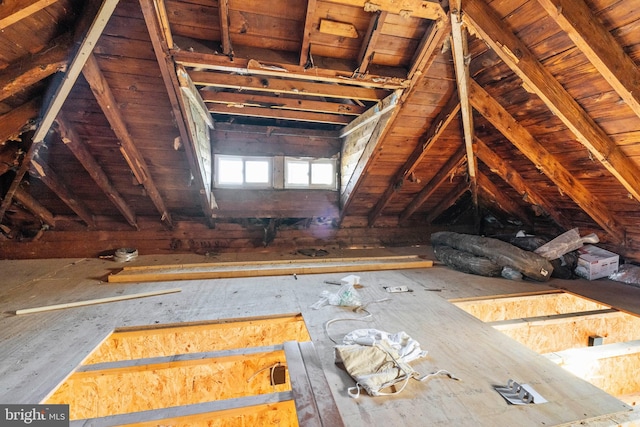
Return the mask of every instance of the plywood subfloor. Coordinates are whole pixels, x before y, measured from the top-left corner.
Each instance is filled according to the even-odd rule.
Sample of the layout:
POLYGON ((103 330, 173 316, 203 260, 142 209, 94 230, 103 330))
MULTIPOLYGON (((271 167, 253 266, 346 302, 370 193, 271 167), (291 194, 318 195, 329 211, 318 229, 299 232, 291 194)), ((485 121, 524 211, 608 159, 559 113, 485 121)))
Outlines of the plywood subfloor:
MULTIPOLYGON (((352 426, 424 425, 426 419, 430 425, 503 425, 538 426, 581 422, 594 426, 627 421, 635 416, 628 406, 591 385, 575 378, 550 361, 519 344, 449 303, 446 299, 552 290, 553 281, 546 284, 469 276, 441 266, 420 270, 365 272, 359 274, 364 288, 359 291, 365 303, 390 298, 383 302, 371 303, 366 307, 373 317, 368 321, 349 320, 332 323, 327 333, 323 327, 329 319, 362 317, 349 309, 330 306, 315 310, 310 308, 324 290, 336 291, 338 286, 325 284, 324 280, 338 280, 344 275, 338 274, 237 279, 197 280, 181 284, 182 293, 17 317, 9 312, 22 307, 43 305, 175 287, 173 282, 140 283, 123 285, 103 282, 106 275, 118 266, 110 260, 76 260, 11 261, 11 270, 2 270, 10 279, 0 285, 0 338, 3 344, 0 348, 0 401, 15 403, 39 402, 116 328, 164 323, 188 322, 301 312, 315 346, 345 425, 352 426), (346 389, 353 385, 352 378, 334 365, 333 342, 351 330, 367 327, 396 332, 403 330, 419 341, 429 353, 427 358, 414 362, 414 367, 423 374, 445 368, 463 380, 457 382, 441 376, 423 383, 412 381, 398 397, 362 397, 356 401, 346 396, 346 389), (531 384, 550 402, 526 407, 510 407, 490 386, 505 383, 510 378, 531 384), (411 293, 387 294, 383 286, 405 285, 412 289, 411 293)), ((143 257, 135 261, 161 264, 203 261, 203 257, 143 257)), ((429 252, 423 248, 407 248, 406 252, 429 252)), ((375 251, 374 255, 384 255, 389 252, 375 251)))

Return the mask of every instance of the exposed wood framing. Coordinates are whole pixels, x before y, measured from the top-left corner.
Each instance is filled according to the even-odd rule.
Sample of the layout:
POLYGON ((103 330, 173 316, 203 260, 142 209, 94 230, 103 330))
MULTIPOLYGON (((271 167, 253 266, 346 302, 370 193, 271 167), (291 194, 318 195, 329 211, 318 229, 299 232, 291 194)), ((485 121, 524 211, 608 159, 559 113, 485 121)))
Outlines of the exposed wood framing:
POLYGON ((21 187, 19 187, 14 194, 14 199, 35 215, 44 223, 52 227, 55 227, 55 219, 53 214, 49 210, 44 207, 34 198, 21 187))
POLYGON ((345 5, 362 7, 365 11, 372 12, 380 10, 404 16, 409 16, 434 20, 442 19, 446 20, 447 16, 442 7, 439 3, 426 0, 404 0, 400 1, 394 0, 375 0, 375 2, 371 2, 367 0, 327 0, 330 2, 345 5))
POLYGON ((335 35, 340 37, 353 38, 358 38, 358 34, 357 30, 353 24, 349 23, 341 22, 328 19, 321 18, 320 21, 319 32, 321 33, 335 35))
POLYGON ((30 170, 31 160, 38 150, 36 149, 30 138, 28 142, 29 148, 24 157, 23 157, 19 168, 16 172, 15 176, 10 185, 0 205, 0 223, 3 219, 7 209, 11 206, 13 197, 18 190, 21 182, 25 174, 30 170))
POLYGON ((454 61, 454 65, 462 120, 463 134, 466 149, 467 165, 469 176, 469 184, 472 196, 473 205, 476 215, 476 221, 479 214, 478 209, 477 172, 477 168, 473 146, 474 138, 473 111, 469 101, 469 65, 470 59, 468 50, 467 31, 462 22, 460 9, 450 11, 452 42, 452 54, 454 61))
POLYGON ((26 126, 37 118, 41 100, 39 99, 32 99, 32 100, 0 116, 0 140, 3 142, 13 138, 18 138, 19 136, 24 130, 26 126))
POLYGON ((452 95, 447 103, 440 111, 432 123, 429 129, 421 139, 421 142, 416 147, 402 167, 398 170, 390 182, 387 188, 370 213, 368 217, 368 224, 371 228, 379 217, 384 209, 398 191, 400 185, 415 169, 420 163, 429 150, 442 134, 460 110, 460 104, 456 95, 452 95))
POLYGON ((312 32, 314 28, 315 18, 316 0, 307 0, 305 20, 303 31, 302 44, 301 43, 299 66, 306 68, 312 66, 312 59, 310 55, 311 46, 310 41, 312 32))
POLYGON ((0 75, 0 101, 9 97, 59 71, 66 71, 67 60, 72 43, 72 38, 69 33, 54 40, 50 45, 46 47, 40 52, 28 57, 22 61, 17 62, 4 69, 0 75))
POLYGON ((410 217, 451 175, 459 166, 465 158, 466 148, 465 146, 461 146, 440 169, 437 173, 423 188, 402 212, 399 217, 399 221, 404 221, 410 217))
POLYGON ((78 160, 100 188, 122 214, 129 224, 137 229, 136 216, 134 212, 118 191, 102 168, 72 127, 62 112, 58 115, 57 122, 58 124, 57 129, 63 142, 70 150, 78 160))
POLYGON ((37 177, 50 189, 91 228, 96 228, 96 224, 92 214, 84 203, 78 198, 46 163, 36 155, 31 160, 31 171, 37 177))
MULTIPOLYGON (((410 84, 410 80, 397 77, 390 77, 374 74, 360 75, 354 76, 352 64, 345 61, 342 66, 336 65, 335 69, 324 68, 320 66, 313 66, 313 72, 308 72, 304 65, 293 65, 289 62, 272 60, 263 63, 257 60, 238 57, 234 57, 233 61, 227 56, 207 51, 205 47, 200 47, 197 42, 190 42, 186 45, 195 45, 206 52, 179 50, 172 51, 171 54, 176 63, 192 68, 229 73, 238 73, 243 75, 270 76, 333 83, 346 84, 391 90, 406 87, 410 84)), ((340 62, 338 59, 332 62, 340 62)))
POLYGON ((337 102, 317 101, 284 97, 275 98, 270 96, 241 93, 219 92, 207 89, 200 91, 202 98, 205 103, 216 103, 240 108, 245 107, 259 107, 280 110, 291 110, 318 113, 339 114, 357 116, 365 112, 367 108, 351 103, 337 102))
POLYGON ((353 120, 353 116, 343 116, 334 114, 299 111, 251 106, 235 105, 209 104, 208 111, 215 114, 228 115, 238 115, 246 117, 253 117, 272 118, 286 120, 345 125, 353 120))
POLYGON ((425 218, 425 222, 430 224, 450 207, 454 205, 463 194, 469 191, 469 186, 467 182, 463 181, 448 194, 447 197, 440 201, 440 203, 433 209, 429 212, 425 218))
POLYGON ((362 74, 366 73, 369 65, 374 57, 376 44, 387 16, 388 12, 381 11, 377 11, 371 18, 367 32, 364 37, 358 57, 358 65, 357 72, 362 74))
POLYGON ((483 141, 476 137, 474 146, 476 155, 480 160, 504 181, 520 194, 525 201, 544 210, 555 222, 565 229, 571 229, 571 221, 567 218, 558 210, 544 197, 513 168, 508 163, 489 148, 483 141))
MULTIPOLYGON (((376 137, 367 146, 366 150, 360 158, 354 171, 350 176, 348 183, 341 190, 340 201, 341 199, 341 221, 347 212, 352 199, 351 194, 355 192, 363 179, 372 163, 377 149, 384 138, 389 131, 395 119, 400 112, 404 105, 404 101, 414 93, 417 84, 427 72, 435 58, 434 53, 449 31, 449 25, 445 23, 445 19, 440 19, 429 29, 428 42, 423 47, 421 55, 420 68, 412 75, 409 87, 403 90, 398 102, 399 106, 394 108, 386 122, 384 128, 379 124, 379 128, 374 131, 376 137)), ((341 160, 343 164, 345 160, 341 160)))
POLYGON ((230 26, 229 7, 228 0, 219 0, 218 3, 219 18, 221 38, 221 42, 223 54, 230 56, 233 56, 233 51, 230 34, 230 26))
POLYGON ((161 221, 170 229, 173 225, 171 216, 165 205, 164 201, 149 171, 147 164, 128 131, 125 121, 119 111, 118 105, 107 81, 100 69, 97 60, 94 55, 89 55, 83 70, 83 75, 89 84, 94 95, 120 143, 120 150, 139 183, 143 185, 149 197, 161 215, 161 221))
POLYGON ((464 3, 463 21, 473 27, 475 31, 523 81, 529 89, 534 91, 554 114, 559 118, 576 137, 607 169, 627 190, 636 200, 640 200, 640 168, 628 157, 620 149, 580 106, 562 86, 554 76, 541 64, 520 39, 510 31, 491 8, 482 0, 469 0, 464 3))
POLYGON ((475 81, 471 80, 470 91, 470 99, 473 107, 489 121, 498 130, 508 139, 540 170, 577 204, 601 227, 619 242, 623 242, 625 238, 625 231, 606 206, 589 192, 562 164, 558 159, 550 153, 491 96, 481 87, 475 81))
POLYGON ((510 198, 503 194, 499 188, 485 175, 479 172, 477 173, 478 180, 478 186, 488 197, 490 204, 496 206, 504 212, 511 215, 527 224, 532 225, 532 222, 529 215, 524 210, 524 209, 510 198))
POLYGON ((640 69, 608 31, 583 0, 538 0, 538 2, 566 33, 580 50, 591 62, 618 94, 640 118, 640 69))
POLYGON ((56 3, 58 0, 6 0, 0 3, 0 31, 27 17, 43 9, 52 4, 56 3))
POLYGON ((190 77, 196 85, 265 92, 290 94, 345 99, 355 99, 371 101, 378 101, 388 95, 389 91, 382 89, 372 89, 349 85, 342 85, 315 83, 295 80, 271 79, 267 77, 220 74, 204 71, 190 71, 190 77))
POLYGON ((93 21, 82 41, 75 55, 67 68, 64 77, 52 91, 52 95, 50 99, 46 100, 46 104, 43 108, 43 113, 37 129, 33 137, 34 147, 44 140, 54 121, 76 81, 93 49, 101 35, 119 1, 117 0, 104 0, 93 21))
POLYGON ((421 40, 419 45, 412 58, 410 67, 407 76, 410 82, 416 78, 416 73, 422 74, 426 73, 430 65, 430 62, 433 61, 435 49, 439 46, 442 39, 450 29, 450 23, 446 17, 443 19, 439 19, 431 24, 431 27, 426 30, 421 40), (443 31, 438 31, 439 28, 443 31))
POLYGON ((213 227, 213 210, 215 205, 213 195, 207 189, 211 185, 203 180, 204 173, 200 168, 200 160, 197 153, 196 143, 192 138, 191 129, 186 125, 187 108, 180 92, 178 79, 175 69, 175 64, 169 53, 169 46, 165 37, 165 29, 169 29, 169 24, 166 20, 167 16, 159 12, 164 7, 156 5, 156 0, 139 0, 159 68, 165 85, 179 132, 181 140, 187 145, 185 150, 195 184, 199 189, 200 204, 208 224, 213 227))

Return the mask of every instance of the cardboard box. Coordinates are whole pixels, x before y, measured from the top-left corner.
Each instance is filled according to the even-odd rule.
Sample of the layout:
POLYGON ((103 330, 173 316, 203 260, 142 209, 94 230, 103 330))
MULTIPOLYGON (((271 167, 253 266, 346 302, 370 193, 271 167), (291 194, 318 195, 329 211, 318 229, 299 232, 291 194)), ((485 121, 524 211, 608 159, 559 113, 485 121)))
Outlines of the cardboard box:
POLYGON ((618 270, 619 259, 619 255, 601 248, 591 245, 586 245, 576 251, 579 253, 578 264, 574 272, 579 276, 591 280, 606 277, 614 273, 618 270))

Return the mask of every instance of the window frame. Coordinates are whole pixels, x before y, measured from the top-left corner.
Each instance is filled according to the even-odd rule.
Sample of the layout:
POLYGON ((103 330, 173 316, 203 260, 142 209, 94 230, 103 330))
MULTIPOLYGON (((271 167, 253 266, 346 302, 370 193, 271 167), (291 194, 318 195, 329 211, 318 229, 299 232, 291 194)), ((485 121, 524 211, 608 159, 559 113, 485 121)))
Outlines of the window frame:
POLYGON ((214 188, 233 188, 238 189, 242 188, 251 189, 269 189, 274 187, 274 159, 270 156, 252 156, 236 155, 214 154, 214 188), (235 183, 221 182, 220 175, 220 160, 242 160, 242 173, 243 183, 235 183), (268 165, 268 182, 260 183, 247 182, 246 171, 246 163, 252 161, 265 161, 268 165))
POLYGON ((330 158, 297 157, 286 156, 284 158, 284 166, 283 170, 284 174, 283 179, 283 186, 287 189, 319 189, 337 191, 337 163, 336 159, 330 158), (306 162, 308 165, 308 184, 293 184, 287 182, 288 170, 289 162, 306 162), (316 184, 312 182, 312 169, 314 164, 328 164, 332 166, 333 171, 331 184, 316 184))

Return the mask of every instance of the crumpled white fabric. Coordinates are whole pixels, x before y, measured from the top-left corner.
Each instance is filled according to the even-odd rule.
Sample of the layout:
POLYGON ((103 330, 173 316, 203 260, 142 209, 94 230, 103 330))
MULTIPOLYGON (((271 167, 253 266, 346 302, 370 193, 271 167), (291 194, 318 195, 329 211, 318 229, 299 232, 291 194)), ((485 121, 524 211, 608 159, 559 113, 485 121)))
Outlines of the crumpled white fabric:
POLYGON ((348 389, 350 397, 359 397, 361 386, 367 393, 373 396, 392 394, 401 392, 410 378, 418 374, 408 363, 414 360, 426 356, 427 352, 420 349, 420 344, 403 331, 393 334, 374 329, 359 329, 351 332, 343 338, 344 345, 335 346, 336 363, 341 363, 356 382, 356 386, 348 389), (396 393, 386 393, 381 390, 403 381, 403 385, 396 393))

